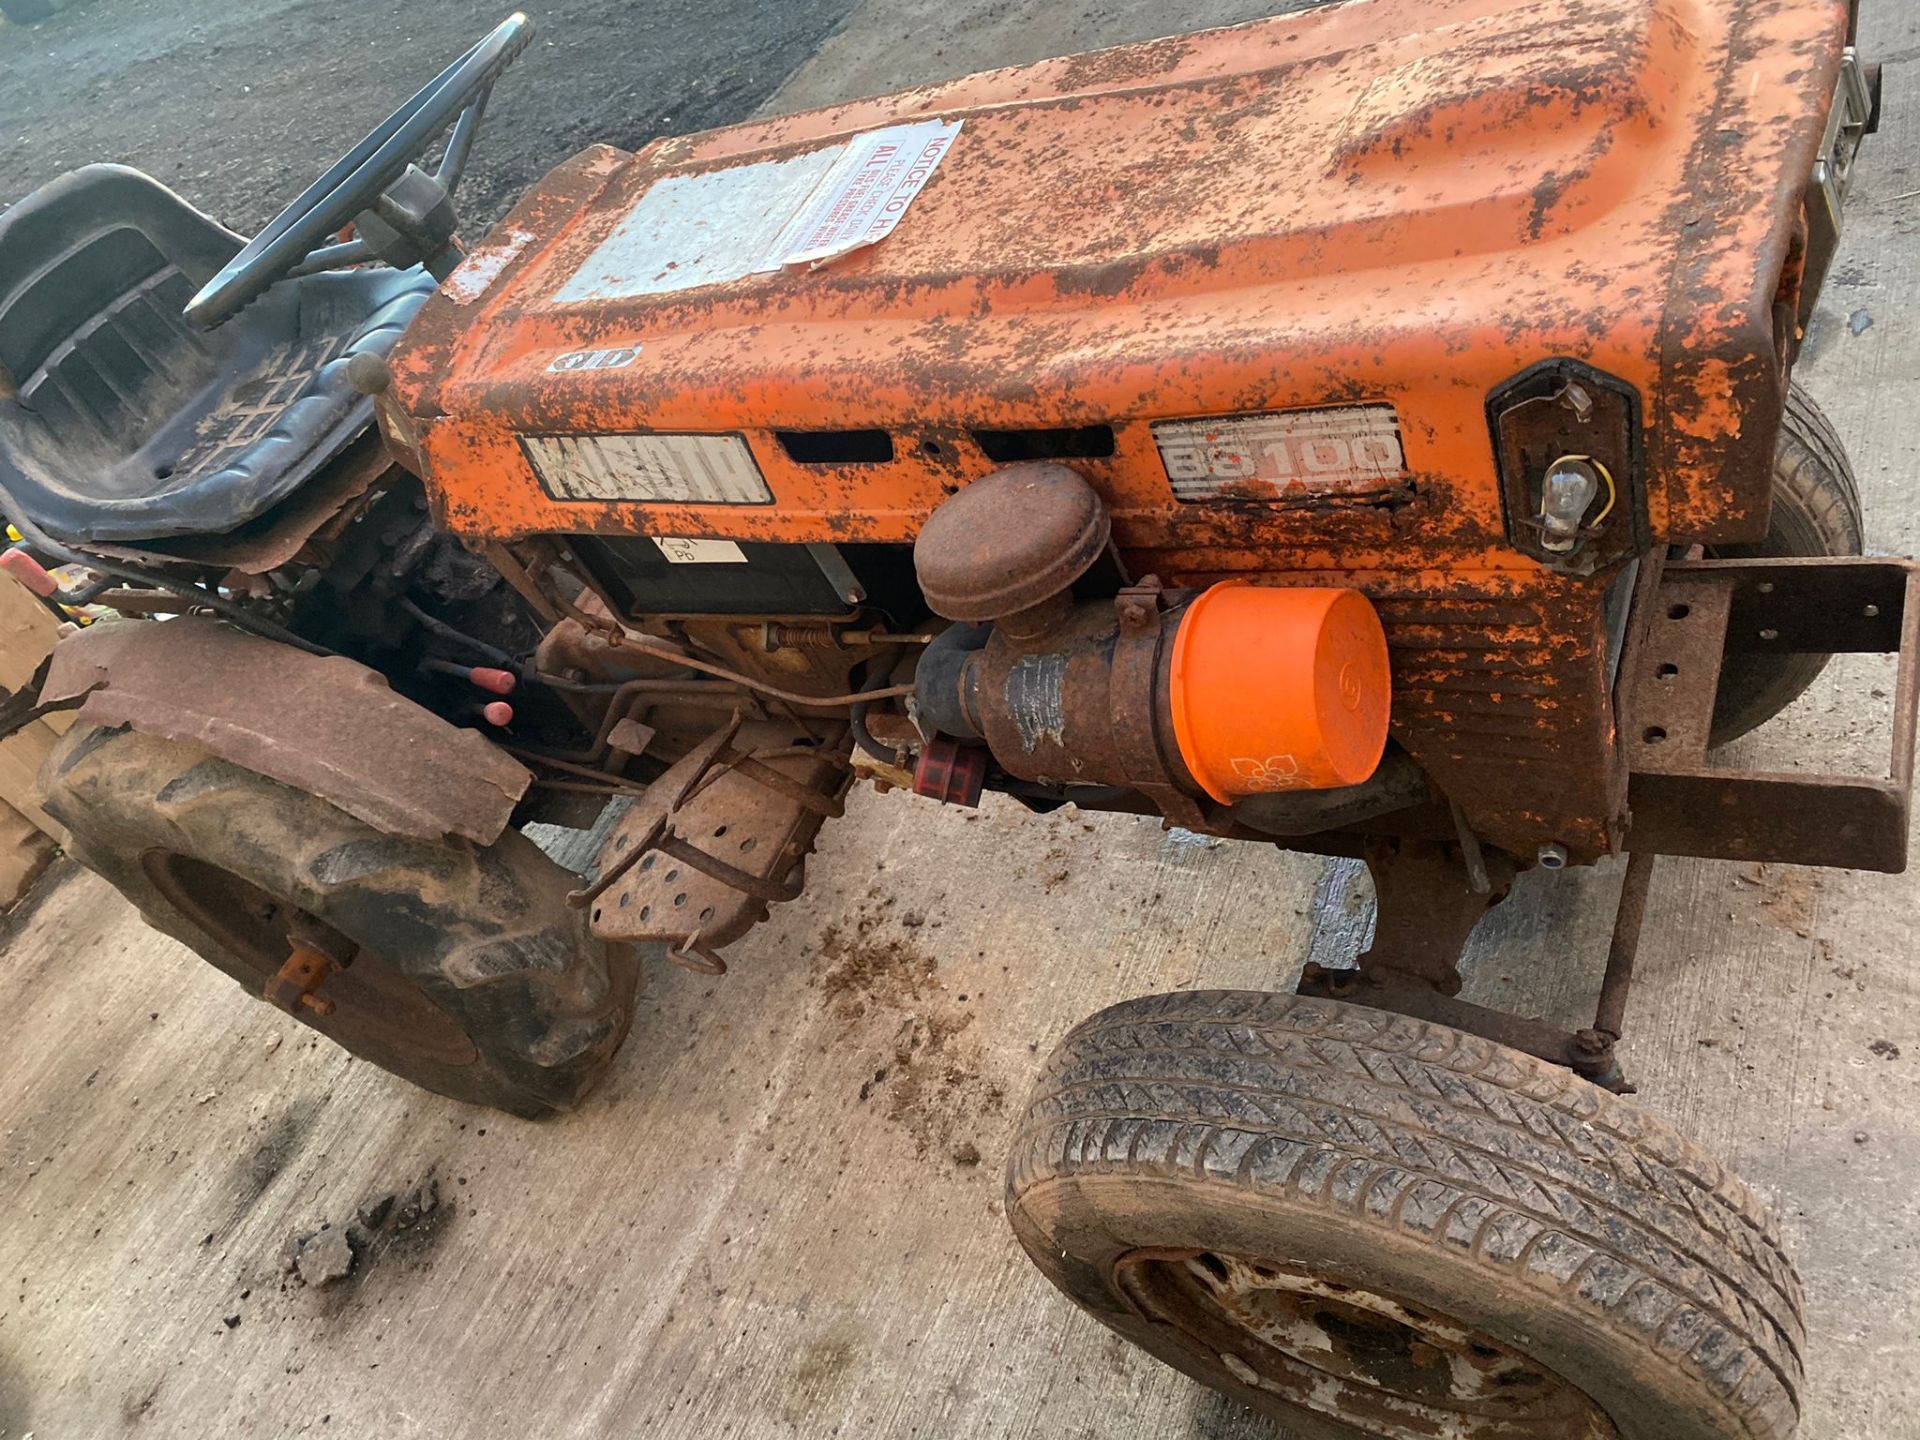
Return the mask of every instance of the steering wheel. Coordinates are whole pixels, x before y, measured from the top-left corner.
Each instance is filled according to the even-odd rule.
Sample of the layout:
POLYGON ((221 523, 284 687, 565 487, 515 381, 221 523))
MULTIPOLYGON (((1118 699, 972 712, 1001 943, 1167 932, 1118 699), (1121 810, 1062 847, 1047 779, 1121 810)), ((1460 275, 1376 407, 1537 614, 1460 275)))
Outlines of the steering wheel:
POLYGON ((192 298, 183 312, 192 323, 208 330, 230 319, 280 280, 380 260, 400 268, 424 263, 436 279, 444 279, 462 257, 453 238, 454 218, 451 195, 459 183, 490 93, 499 76, 530 42, 534 26, 524 13, 515 13, 426 85, 286 207, 192 298), (454 127, 438 169, 429 176, 413 164, 450 124, 454 127), (360 233, 349 242, 327 243, 332 236, 354 221, 360 233))

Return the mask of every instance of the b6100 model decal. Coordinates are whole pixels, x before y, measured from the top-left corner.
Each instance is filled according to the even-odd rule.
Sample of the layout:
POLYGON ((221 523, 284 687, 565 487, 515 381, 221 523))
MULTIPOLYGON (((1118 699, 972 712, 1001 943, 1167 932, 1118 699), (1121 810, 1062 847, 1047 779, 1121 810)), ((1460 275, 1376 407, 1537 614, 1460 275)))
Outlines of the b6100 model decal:
POLYGON ((1176 497, 1182 501, 1268 501, 1377 494, 1399 488, 1408 477, 1395 408, 1378 404, 1157 422, 1152 429, 1176 497))

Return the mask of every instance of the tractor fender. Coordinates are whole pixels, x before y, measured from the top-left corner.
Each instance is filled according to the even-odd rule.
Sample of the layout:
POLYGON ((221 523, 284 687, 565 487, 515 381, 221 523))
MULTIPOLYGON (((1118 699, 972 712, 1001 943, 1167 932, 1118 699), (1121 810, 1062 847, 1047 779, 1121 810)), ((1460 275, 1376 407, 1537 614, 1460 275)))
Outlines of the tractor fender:
POLYGON ((97 726, 122 727, 193 744, 231 762, 311 794, 388 834, 425 841, 455 835, 485 846, 500 837, 532 774, 475 731, 458 727, 392 691, 382 675, 347 658, 316 656, 204 617, 183 617, 166 621, 130 620, 97 624, 57 644, 41 695, 42 705, 84 698, 77 719, 97 726))

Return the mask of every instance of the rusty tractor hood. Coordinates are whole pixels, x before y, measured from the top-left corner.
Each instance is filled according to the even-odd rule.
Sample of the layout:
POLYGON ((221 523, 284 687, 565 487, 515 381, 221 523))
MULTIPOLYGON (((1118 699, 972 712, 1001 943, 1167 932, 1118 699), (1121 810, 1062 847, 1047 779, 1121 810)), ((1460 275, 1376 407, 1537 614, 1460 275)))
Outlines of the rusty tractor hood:
POLYGON ((1655 538, 1731 538, 1762 528, 1782 380, 1774 302, 1790 287, 1803 197, 1839 74, 1847 13, 1836 0, 1360 0, 1262 22, 998 71, 875 100, 657 142, 636 155, 592 147, 546 176, 430 300, 392 361, 397 383, 382 412, 394 443, 422 469, 446 525, 467 537, 587 532, 802 541, 909 541, 942 496, 1008 458, 1066 457, 1102 490, 1122 546, 1152 552, 1163 573, 1216 574, 1261 561, 1359 571, 1409 553, 1490 567, 1525 564, 1504 550, 1486 397, 1509 378, 1550 357, 1584 360, 1635 389, 1647 440, 1646 523, 1655 538), (1332 407, 1345 444, 1371 446, 1375 470, 1308 494, 1184 493, 1157 421, 1332 407), (910 150, 907 167, 882 173, 897 204, 885 239, 810 257, 788 226, 830 187, 859 216, 859 174, 833 165, 879 135, 910 150))

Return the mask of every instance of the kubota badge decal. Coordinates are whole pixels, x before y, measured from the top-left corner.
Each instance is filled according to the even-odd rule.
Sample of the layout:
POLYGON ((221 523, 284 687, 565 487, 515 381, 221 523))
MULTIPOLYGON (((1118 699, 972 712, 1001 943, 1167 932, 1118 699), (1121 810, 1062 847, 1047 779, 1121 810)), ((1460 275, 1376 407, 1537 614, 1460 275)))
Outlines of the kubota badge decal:
POLYGON ((631 366, 641 354, 642 348, 638 342, 629 346, 585 350, 562 353, 553 359, 546 368, 551 373, 621 369, 631 366))
POLYGON ((773 497, 744 439, 737 434, 522 435, 522 449, 549 494, 560 500, 742 505, 771 503, 773 497))
POLYGON ((1152 430, 1176 498, 1182 501, 1273 501, 1376 494, 1398 488, 1407 480, 1407 467, 1394 406, 1376 404, 1260 413, 1153 423, 1152 430))

